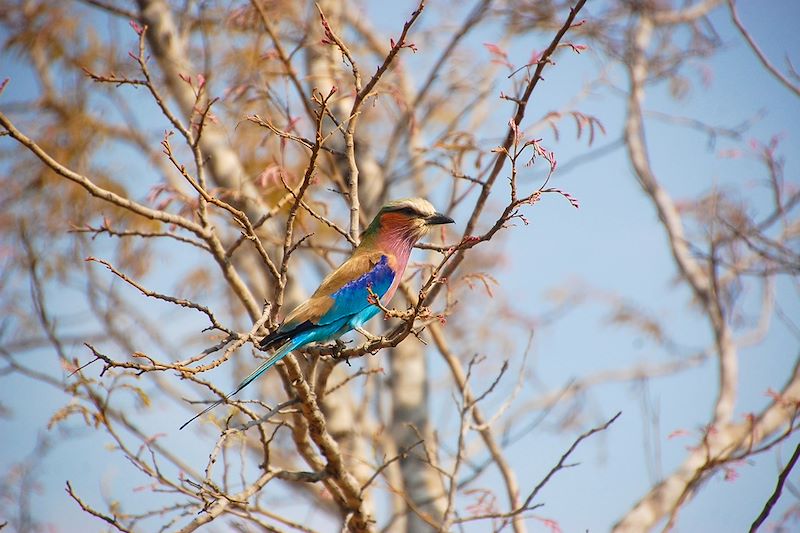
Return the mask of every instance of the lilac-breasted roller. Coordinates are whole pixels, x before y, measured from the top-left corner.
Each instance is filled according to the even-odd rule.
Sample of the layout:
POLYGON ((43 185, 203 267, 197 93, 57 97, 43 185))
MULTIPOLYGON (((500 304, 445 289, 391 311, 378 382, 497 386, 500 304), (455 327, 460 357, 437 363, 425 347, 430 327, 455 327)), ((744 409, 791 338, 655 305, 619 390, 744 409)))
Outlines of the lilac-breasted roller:
POLYGON ((349 259, 326 277, 310 298, 296 307, 278 328, 260 341, 260 348, 265 350, 276 348, 274 354, 248 376, 224 399, 216 402, 184 424, 182 428, 240 391, 277 363, 291 351, 312 343, 331 341, 354 329, 361 330, 362 326, 379 312, 381 308, 369 302, 370 290, 379 297, 382 304, 386 305, 395 293, 404 274, 413 245, 428 232, 432 226, 453 223, 451 218, 436 211, 429 201, 419 198, 392 201, 384 205, 361 236, 361 241, 349 259))

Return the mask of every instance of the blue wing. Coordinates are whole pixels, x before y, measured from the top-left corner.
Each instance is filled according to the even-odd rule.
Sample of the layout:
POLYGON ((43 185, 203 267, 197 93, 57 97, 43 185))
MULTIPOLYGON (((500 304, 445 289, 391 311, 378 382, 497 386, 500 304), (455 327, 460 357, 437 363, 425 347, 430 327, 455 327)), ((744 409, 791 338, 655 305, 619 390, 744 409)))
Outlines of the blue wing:
POLYGON ((346 331, 359 326, 378 312, 379 308, 369 302, 370 290, 381 299, 387 293, 395 278, 395 273, 389 265, 387 256, 383 255, 377 263, 368 271, 356 279, 345 284, 331 295, 333 302, 330 308, 318 321, 317 325, 325 325, 347 319, 345 323, 350 326, 346 331), (364 314, 370 315, 363 319, 364 314))

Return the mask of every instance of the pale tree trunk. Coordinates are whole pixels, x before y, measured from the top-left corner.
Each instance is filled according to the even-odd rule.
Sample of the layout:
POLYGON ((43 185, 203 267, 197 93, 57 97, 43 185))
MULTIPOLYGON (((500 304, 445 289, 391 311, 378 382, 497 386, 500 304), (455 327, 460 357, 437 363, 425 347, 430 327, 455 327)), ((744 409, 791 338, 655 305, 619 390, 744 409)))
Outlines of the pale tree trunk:
MULTIPOLYGON (((309 74, 308 92, 315 88, 325 95, 335 86, 342 96, 337 99, 333 107, 340 122, 346 122, 353 105, 353 96, 351 92, 353 82, 352 77, 342 61, 342 55, 338 48, 319 44, 323 37, 322 27, 315 8, 308 26, 310 46, 306 48, 307 70, 309 74)), ((355 149, 360 178, 358 186, 359 203, 363 208, 361 214, 362 224, 368 221, 370 216, 374 214, 385 201, 386 184, 384 174, 367 139, 356 130, 355 149)), ((329 22, 335 30, 340 32, 344 23, 343 10, 345 3, 338 0, 322 0, 317 3, 329 22)), ((331 171, 349 179, 348 163, 345 157, 339 157, 331 171)), ((346 150, 343 136, 339 135, 331 138, 328 144, 342 152, 346 150)), ((334 124, 328 122, 325 128, 334 128, 334 124)))
MULTIPOLYGON (((186 44, 180 34, 169 6, 164 0, 138 0, 142 22, 147 25, 148 42, 164 76, 163 80, 185 117, 192 115, 196 98, 191 88, 179 75, 194 76, 198 74, 187 55, 186 44)), ((257 216, 260 206, 258 201, 259 195, 247 178, 236 151, 231 147, 224 129, 211 121, 206 121, 200 141, 200 147, 205 157, 211 176, 219 186, 242 191, 245 210, 249 216, 257 216)))
POLYGON ((405 515, 407 533, 438 531, 432 524, 441 524, 446 506, 446 495, 440 474, 432 467, 428 453, 435 460, 436 449, 429 418, 429 381, 424 350, 411 338, 404 343, 394 348, 390 356, 391 366, 391 384, 392 406, 391 434, 399 451, 407 449, 423 438, 425 444, 412 447, 405 459, 400 460, 404 494, 407 499, 405 515))
MULTIPOLYGON (((195 77, 198 73, 187 54, 186 45, 179 31, 169 5, 163 0, 138 0, 142 22, 147 25, 148 42, 163 74, 163 80, 171 96, 179 106, 184 117, 191 117, 196 104, 196 97, 190 86, 179 75, 195 77)), ((246 174, 238 154, 230 144, 227 133, 222 126, 211 121, 205 121, 199 145, 211 177, 217 186, 240 193, 238 200, 234 203, 247 214, 251 221, 255 221, 263 214, 265 207, 260 201, 260 193, 246 174)), ((267 277, 257 261, 252 257, 242 261, 242 271, 246 273, 251 290, 256 294, 266 298, 269 293, 267 277)), ((295 289, 295 284, 290 282, 286 289, 285 301, 289 304, 300 301, 302 295, 295 289)), ((258 232, 263 235, 278 231, 269 221, 258 232)))

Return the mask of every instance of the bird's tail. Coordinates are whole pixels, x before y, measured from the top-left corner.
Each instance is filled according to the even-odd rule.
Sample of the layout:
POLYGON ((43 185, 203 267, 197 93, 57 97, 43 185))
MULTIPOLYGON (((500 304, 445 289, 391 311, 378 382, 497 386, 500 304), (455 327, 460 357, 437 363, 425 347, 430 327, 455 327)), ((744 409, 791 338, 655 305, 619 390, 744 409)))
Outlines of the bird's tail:
POLYGON ((226 402, 230 398, 239 392, 273 366, 300 344, 296 339, 290 339, 285 343, 261 365, 244 379, 237 387, 237 388, 222 399, 215 402, 206 408, 179 427, 181 430, 193 421, 219 405, 226 402))

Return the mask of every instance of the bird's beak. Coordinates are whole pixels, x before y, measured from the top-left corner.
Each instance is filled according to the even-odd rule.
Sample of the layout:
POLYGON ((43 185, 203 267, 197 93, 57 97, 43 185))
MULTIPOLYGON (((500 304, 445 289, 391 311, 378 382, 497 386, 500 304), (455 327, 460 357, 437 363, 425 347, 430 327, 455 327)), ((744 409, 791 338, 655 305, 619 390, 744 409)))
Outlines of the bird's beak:
POLYGON ((437 225, 448 224, 455 223, 453 219, 443 214, 439 213, 436 213, 432 215, 425 218, 426 225, 437 225))

